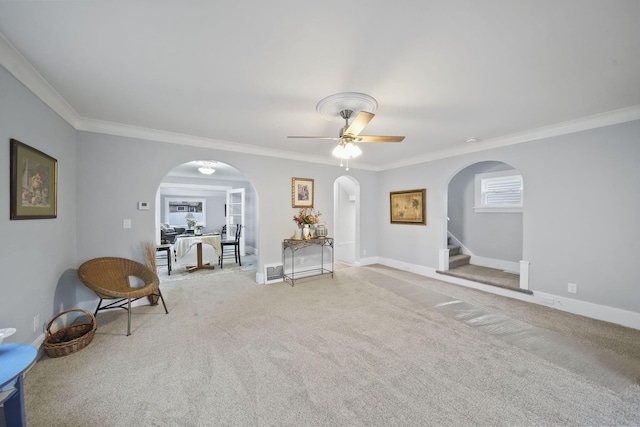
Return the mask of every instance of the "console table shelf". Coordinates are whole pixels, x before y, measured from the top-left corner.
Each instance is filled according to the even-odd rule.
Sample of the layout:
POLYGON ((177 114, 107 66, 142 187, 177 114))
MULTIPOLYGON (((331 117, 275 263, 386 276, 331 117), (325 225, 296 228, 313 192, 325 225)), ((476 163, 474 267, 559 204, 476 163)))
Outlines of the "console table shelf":
POLYGON ((316 238, 304 240, 285 239, 282 244, 283 272, 283 277, 284 281, 290 283, 293 287, 296 280, 313 276, 328 274, 333 278, 334 252, 333 251, 333 238, 326 237, 324 238, 316 238), (305 248, 320 249, 320 266, 304 267, 296 271, 295 260, 295 256, 298 251, 305 248), (287 255, 290 255, 291 265, 290 271, 286 270, 287 255), (331 252, 329 259, 325 259, 325 247, 331 252), (324 263, 331 263, 327 265, 324 263))

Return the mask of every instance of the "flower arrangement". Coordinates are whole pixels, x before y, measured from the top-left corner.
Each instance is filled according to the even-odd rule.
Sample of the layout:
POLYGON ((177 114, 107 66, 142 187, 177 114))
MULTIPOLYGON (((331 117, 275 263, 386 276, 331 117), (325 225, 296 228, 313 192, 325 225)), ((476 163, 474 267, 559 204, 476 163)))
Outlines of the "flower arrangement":
POLYGON ((308 224, 312 225, 313 224, 317 224, 318 220, 322 213, 314 209, 308 208, 301 208, 298 214, 293 216, 293 220, 299 225, 308 224))
POLYGON ((195 219, 187 219, 186 221, 189 229, 193 229, 197 222, 195 219))

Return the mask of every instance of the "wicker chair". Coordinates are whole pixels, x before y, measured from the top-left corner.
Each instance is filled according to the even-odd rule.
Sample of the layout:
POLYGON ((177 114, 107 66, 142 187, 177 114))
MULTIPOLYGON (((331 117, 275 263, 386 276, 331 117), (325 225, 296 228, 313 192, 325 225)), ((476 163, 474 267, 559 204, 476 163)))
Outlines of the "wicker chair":
POLYGON ((128 310, 128 317, 127 336, 131 334, 131 302, 146 297, 150 297, 151 302, 157 302, 158 297, 162 302, 166 313, 168 312, 164 299, 159 288, 159 279, 157 274, 144 265, 132 260, 114 257, 103 257, 89 260, 83 263, 78 270, 78 276, 83 283, 97 294, 100 299, 94 314, 97 315, 98 311, 115 308, 122 308, 128 310), (139 287, 131 287, 130 277, 139 278, 144 283, 139 287), (117 300, 102 306, 103 300, 117 300))

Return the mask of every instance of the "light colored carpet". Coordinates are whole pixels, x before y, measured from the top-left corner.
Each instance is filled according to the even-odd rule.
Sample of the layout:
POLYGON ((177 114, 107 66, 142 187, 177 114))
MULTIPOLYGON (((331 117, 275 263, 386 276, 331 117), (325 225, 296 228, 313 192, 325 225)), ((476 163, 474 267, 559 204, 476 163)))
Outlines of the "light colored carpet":
POLYGON ((256 270, 257 264, 257 257, 251 253, 241 257, 242 266, 235 262, 233 258, 225 258, 223 265, 223 269, 219 267, 216 254, 213 248, 208 245, 203 245, 203 263, 213 265, 215 269, 203 269, 190 272, 187 270, 187 266, 192 266, 197 264, 197 252, 196 247, 192 247, 190 251, 182 258, 172 258, 172 271, 169 275, 165 260, 161 259, 157 260, 157 273, 160 279, 161 283, 180 280, 200 278, 214 274, 231 274, 244 271, 256 270))
POLYGON ((163 283, 162 287, 170 313, 166 316, 161 307, 135 307, 132 336, 126 337, 126 311, 99 313, 98 329, 91 345, 79 352, 57 359, 42 358, 28 373, 25 380, 27 422, 29 426, 361 426, 490 425, 640 425, 640 354, 637 350, 640 331, 555 312, 547 322, 564 322, 571 331, 577 328, 596 330, 593 341, 585 330, 580 337, 545 324, 549 309, 482 293, 384 267, 347 267, 339 264, 334 278, 301 279, 294 288, 287 284, 256 285, 253 271, 214 275, 163 283), (611 349, 598 344, 610 330, 619 345, 611 349))

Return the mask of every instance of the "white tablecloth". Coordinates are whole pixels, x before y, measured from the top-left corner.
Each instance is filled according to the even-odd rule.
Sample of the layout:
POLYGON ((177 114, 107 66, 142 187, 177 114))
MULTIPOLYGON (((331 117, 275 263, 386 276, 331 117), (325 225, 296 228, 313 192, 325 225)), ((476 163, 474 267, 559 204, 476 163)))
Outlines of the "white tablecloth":
POLYGON ((221 245, 221 235, 212 235, 210 236, 197 236, 181 237, 177 237, 174 244, 174 248, 178 257, 182 257, 186 255, 189 251, 192 246, 198 243, 208 244, 212 246, 218 256, 222 254, 221 245))

